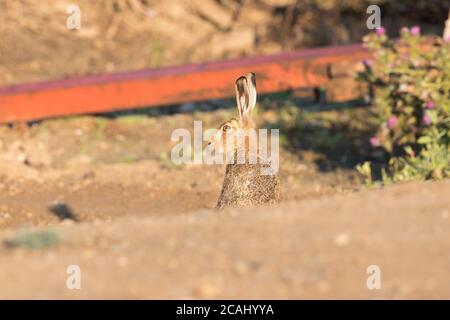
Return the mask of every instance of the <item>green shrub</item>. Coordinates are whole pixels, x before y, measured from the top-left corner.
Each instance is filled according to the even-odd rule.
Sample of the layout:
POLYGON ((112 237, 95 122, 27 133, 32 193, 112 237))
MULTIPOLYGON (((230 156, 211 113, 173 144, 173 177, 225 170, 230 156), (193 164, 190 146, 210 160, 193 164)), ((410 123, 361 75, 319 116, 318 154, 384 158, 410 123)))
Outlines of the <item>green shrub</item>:
MULTIPOLYGON (((449 131, 450 123, 450 39, 420 36, 420 27, 402 28, 400 39, 393 41, 384 34, 384 29, 380 29, 364 38, 364 43, 373 53, 373 60, 364 61, 365 70, 358 75, 359 79, 368 83, 375 108, 379 127, 377 133, 369 140, 373 148, 384 150, 387 155, 387 161, 382 175, 384 183, 411 180, 441 179, 450 176, 450 135, 449 131)), ((369 179, 373 178, 370 168, 367 164, 357 169, 369 179)))

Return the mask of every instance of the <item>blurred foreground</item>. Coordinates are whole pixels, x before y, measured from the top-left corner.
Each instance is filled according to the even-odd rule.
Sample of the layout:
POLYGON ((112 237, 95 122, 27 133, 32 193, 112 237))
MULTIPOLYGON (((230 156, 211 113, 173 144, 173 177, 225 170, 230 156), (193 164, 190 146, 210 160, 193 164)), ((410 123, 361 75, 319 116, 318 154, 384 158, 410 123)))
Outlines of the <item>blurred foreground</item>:
MULTIPOLYGON (((450 297, 450 285, 447 280, 450 266, 448 227, 450 201, 447 196, 450 185, 449 180, 424 184, 411 183, 387 188, 296 202, 284 203, 276 207, 218 212, 211 210, 203 210, 176 216, 173 211, 158 217, 123 217, 109 223, 90 222, 78 225, 69 223, 53 228, 62 240, 56 248, 32 252, 27 249, 0 249, 0 283, 0 298, 204 298, 248 299, 313 298, 444 298, 450 297), (81 268, 81 290, 66 289, 67 266, 76 264, 81 268), (365 283, 369 276, 365 271, 372 264, 381 268, 381 290, 369 290, 365 283)), ((11 230, 0 231, 0 240, 14 236, 11 230)))

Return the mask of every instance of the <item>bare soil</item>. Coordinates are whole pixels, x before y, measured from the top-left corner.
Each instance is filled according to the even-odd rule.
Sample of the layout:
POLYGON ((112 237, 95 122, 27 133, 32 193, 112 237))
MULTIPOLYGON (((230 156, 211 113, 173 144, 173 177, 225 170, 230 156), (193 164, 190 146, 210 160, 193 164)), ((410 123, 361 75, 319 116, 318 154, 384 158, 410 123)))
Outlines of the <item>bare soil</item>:
MULTIPOLYGON (((450 298, 450 285, 447 280, 450 263, 448 230, 450 215, 449 181, 426 183, 412 183, 383 188, 366 188, 353 170, 327 156, 327 150, 308 149, 308 144, 299 146, 304 150, 292 149, 293 140, 282 145, 280 169, 284 200, 278 206, 214 211, 225 169, 220 166, 196 165, 174 166, 168 157, 172 143, 169 138, 171 130, 178 127, 192 128, 194 119, 202 119, 206 125, 217 123, 230 116, 231 111, 221 110, 213 112, 154 117, 132 115, 117 118, 87 117, 49 120, 30 126, 1 127, 3 137, 0 169, 0 298, 172 298, 358 298, 450 298), (23 234, 32 235, 34 231, 55 233, 59 239, 51 246, 31 249, 24 245, 15 246, 7 245, 23 234), (366 285, 367 269, 372 264, 381 268, 382 290, 369 290, 366 285), (68 265, 78 265, 81 269, 81 290, 69 290, 66 286, 68 265), (63 203, 70 211, 66 217, 50 208, 63 203)), ((324 146, 328 145, 322 128, 318 137, 302 132, 302 140, 319 139, 324 146)), ((341 112, 333 114, 354 120, 363 110, 355 110, 350 117, 341 112)), ((260 113, 263 119, 274 118, 272 111, 260 113)), ((331 117, 333 112, 320 115, 322 124, 331 117)))
MULTIPOLYGON (((316 115, 299 113, 297 103, 284 108, 269 99, 265 109, 257 112, 260 126, 281 128, 281 152, 280 175, 284 200, 278 206, 218 211, 214 210, 225 170, 220 166, 194 165, 175 166, 170 160, 170 133, 177 128, 193 128, 193 120, 202 120, 205 127, 213 127, 234 115, 234 110, 199 112, 189 102, 179 108, 192 113, 163 116, 164 112, 137 113, 52 119, 31 124, 1 125, 0 133, 0 298, 60 299, 109 298, 250 298, 450 298, 449 181, 404 184, 383 188, 366 188, 353 168, 355 164, 373 155, 367 150, 367 138, 371 129, 367 110, 344 110, 316 115), (67 269, 71 264, 81 267, 81 290, 69 290, 66 285, 67 269), (381 290, 369 290, 366 285, 369 265, 378 265, 381 271, 381 290), (36 234, 57 235, 43 242, 36 234)), ((365 25, 367 1, 325 1, 309 2, 290 0, 238 1, 168 1, 120 0, 78 1, 82 11, 81 30, 71 31, 66 28, 67 8, 73 1, 51 0, 0 1, 0 85, 56 79, 71 76, 121 71, 273 53, 302 47, 356 42, 367 31, 365 25)), ((437 3, 411 8, 389 1, 381 1, 389 34, 393 35, 400 26, 419 22, 425 32, 441 32, 447 12, 437 3)))
MULTIPOLYGON (((449 298, 450 286, 447 280, 450 263, 448 230, 450 201, 448 197, 449 180, 437 183, 409 184, 387 188, 286 203, 272 207, 221 211, 203 209, 179 215, 173 210, 157 217, 150 214, 134 215, 131 211, 112 221, 93 221, 76 224, 66 223, 53 227, 61 238, 59 245, 51 249, 36 251, 0 248, 0 264, 1 298, 167 298, 171 299, 190 298, 296 298, 354 298, 358 299, 379 298, 449 298), (81 290, 68 290, 66 286, 66 270, 69 265, 78 265, 81 269, 81 290), (380 266, 382 285, 381 290, 368 290, 366 269, 372 265, 380 266)), ((6 239, 14 233, 7 228, 0 233, 0 239, 6 239)), ((124 213, 131 206, 122 203, 124 213)))

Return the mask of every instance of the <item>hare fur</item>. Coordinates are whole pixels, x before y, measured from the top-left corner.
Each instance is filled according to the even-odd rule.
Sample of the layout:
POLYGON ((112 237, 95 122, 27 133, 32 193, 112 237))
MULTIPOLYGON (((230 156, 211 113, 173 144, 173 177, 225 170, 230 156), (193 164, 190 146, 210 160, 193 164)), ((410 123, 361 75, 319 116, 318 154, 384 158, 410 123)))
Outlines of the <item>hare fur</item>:
POLYGON ((277 175, 261 175, 261 168, 262 164, 246 164, 228 164, 226 167, 226 172, 221 193, 218 200, 217 208, 221 209, 229 206, 234 207, 242 207, 265 204, 272 204, 280 202, 280 183, 277 175))
MULTIPOLYGON (((225 139, 236 134, 237 130, 256 130, 252 116, 253 111, 256 104, 256 82, 254 73, 250 73, 245 76, 238 78, 235 85, 237 105, 239 114, 239 119, 231 119, 220 126, 216 135, 210 140, 208 144, 213 144, 214 150, 221 150, 226 153, 233 153, 237 160, 237 154, 239 150, 243 152, 246 160, 242 163, 235 161, 226 165, 226 170, 222 188, 217 204, 217 208, 221 209, 227 207, 244 207, 257 205, 278 203, 281 199, 280 182, 277 173, 267 174, 262 174, 262 168, 270 166, 270 162, 259 161, 256 163, 248 161, 251 152, 245 142, 240 146, 225 144, 225 139)), ((256 151, 258 158, 259 159, 258 151, 256 151)))

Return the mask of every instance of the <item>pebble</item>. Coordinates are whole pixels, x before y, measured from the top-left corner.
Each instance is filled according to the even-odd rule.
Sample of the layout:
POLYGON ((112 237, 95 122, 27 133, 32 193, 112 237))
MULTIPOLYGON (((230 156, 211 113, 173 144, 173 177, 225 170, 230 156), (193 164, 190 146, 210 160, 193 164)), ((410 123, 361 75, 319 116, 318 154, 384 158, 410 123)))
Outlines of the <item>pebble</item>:
POLYGON ((118 266, 120 267, 124 267, 128 266, 129 262, 129 258, 126 256, 122 255, 118 257, 117 262, 118 266))
POLYGON ((350 241, 350 235, 347 233, 338 233, 334 238, 334 243, 338 246, 342 247, 348 245, 350 241))
POLYGON ((194 295, 199 298, 205 298, 205 299, 214 297, 215 296, 219 293, 219 291, 218 287, 212 284, 204 284, 194 289, 194 295))
POLYGON ((249 268, 248 264, 242 261, 237 261, 234 266, 235 272, 239 275, 243 275, 248 274, 249 270, 249 268))

